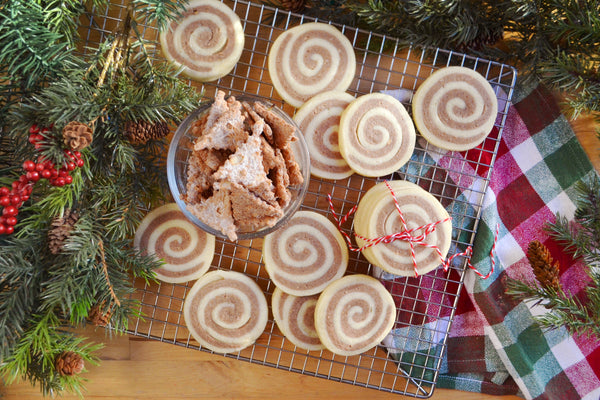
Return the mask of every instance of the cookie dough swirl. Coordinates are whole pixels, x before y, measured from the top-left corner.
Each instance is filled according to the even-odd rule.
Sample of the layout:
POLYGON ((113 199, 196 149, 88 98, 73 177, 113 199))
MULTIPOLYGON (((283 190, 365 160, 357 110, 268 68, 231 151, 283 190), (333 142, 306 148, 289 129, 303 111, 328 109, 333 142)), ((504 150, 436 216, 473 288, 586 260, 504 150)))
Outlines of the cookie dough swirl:
POLYGON ((341 116, 339 130, 339 142, 340 152, 350 167, 358 174, 369 177, 377 177, 387 175, 397 170, 409 160, 414 150, 416 137, 414 125, 408 113, 402 104, 390 95, 378 93, 372 93, 357 98, 345 109, 341 116))
POLYGON ((184 305, 184 319, 190 333, 201 345, 215 352, 224 353, 237 352, 253 344, 265 329, 268 318, 268 308, 265 296, 255 281, 240 272, 215 270, 207 273, 195 283, 186 297, 184 305))
MULTIPOLYGON (((388 181, 393 190, 409 230, 442 220, 447 220, 437 225, 434 231, 428 234, 424 241, 427 244, 437 246, 444 257, 448 254, 451 242, 452 225, 448 213, 435 197, 417 185, 406 181, 388 181)), ((360 200, 354 219, 354 229, 355 233, 367 238, 375 238, 405 231, 388 187, 382 182, 369 189, 360 200)), ((362 254, 373 264, 392 274, 404 276, 415 276, 415 270, 409 242, 401 239, 388 243, 381 243, 363 250, 362 254)), ((440 255, 433 248, 414 244, 415 257, 417 264, 417 274, 422 275, 438 267, 441 263, 440 255)), ((362 246, 366 242, 357 237, 357 245, 362 246)), ((413 236, 421 235, 423 230, 413 231, 413 236)))
POLYGON ((314 313, 316 304, 318 299, 318 295, 308 296, 295 296, 287 294, 280 289, 276 287, 273 293, 271 302, 274 319, 279 328, 288 340, 298 347, 308 350, 319 350, 324 348, 318 336, 315 328, 314 313))
POLYGON ((268 67, 271 80, 277 92, 284 100, 295 107, 299 107, 306 101, 317 94, 327 91, 336 90, 345 91, 350 85, 354 78, 356 67, 356 61, 353 47, 349 40, 336 28, 328 24, 314 22, 303 24, 289 29, 281 34, 274 42, 269 52, 268 59, 268 67))
POLYGON ((377 279, 364 275, 348 275, 330 284, 319 297, 315 311, 315 324, 318 335, 324 346, 333 353, 346 356, 359 354, 366 351, 380 343, 391 330, 395 322, 396 308, 392 296, 377 279))
POLYGON ((155 270, 156 277, 160 280, 171 283, 181 283, 196 279, 203 275, 209 268, 215 252, 215 237, 202 230, 189 221, 175 203, 169 203, 153 210, 146 215, 138 227, 134 239, 134 246, 145 254, 155 254, 157 258, 161 259, 165 262, 161 267, 155 270))
POLYGON ((301 106, 294 116, 294 120, 303 134, 308 146, 311 161, 310 166, 312 174, 317 177, 334 180, 346 178, 354 173, 342 156, 339 150, 338 132, 341 113, 355 98, 346 92, 336 91, 329 91, 314 96, 301 106))
POLYGON ((160 35, 160 40, 164 56, 179 66, 184 66, 183 73, 193 79, 203 82, 215 80, 228 74, 234 67, 241 56, 244 45, 244 34, 240 19, 229 7, 219 1, 213 0, 191 0, 180 17, 172 21, 169 25, 160 35))
POLYGON ((322 215, 311 211, 298 211, 287 224, 278 230, 266 236, 263 242, 263 258, 266 270, 274 284, 286 293, 298 296, 307 296, 319 293, 332 281, 341 277, 345 273, 349 258, 347 246, 342 236, 334 224, 322 215))
POLYGON ((489 82, 481 75, 475 71, 465 67, 446 67, 435 72, 425 80, 417 90, 412 101, 413 117, 418 130, 430 143, 441 148, 457 151, 467 150, 475 147, 481 143, 491 131, 497 116, 498 104, 495 93, 489 82))

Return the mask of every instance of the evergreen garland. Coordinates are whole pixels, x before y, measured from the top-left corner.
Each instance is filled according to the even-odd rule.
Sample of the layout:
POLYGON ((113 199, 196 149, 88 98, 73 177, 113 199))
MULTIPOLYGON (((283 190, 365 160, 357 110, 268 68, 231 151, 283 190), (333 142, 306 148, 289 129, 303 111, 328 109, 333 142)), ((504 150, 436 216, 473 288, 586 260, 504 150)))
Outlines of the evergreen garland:
POLYGON ((70 161, 63 142, 62 128, 73 121, 89 126, 93 133, 92 144, 81 151, 82 166, 71 172, 72 183, 60 187, 45 180, 36 181, 31 196, 18 208, 18 222, 12 235, 0 235, 0 375, 8 384, 19 378, 28 380, 45 394, 55 394, 65 390, 81 393, 83 380, 77 373, 66 374, 55 367, 55 361, 66 354, 85 361, 96 362, 95 352, 100 346, 86 343, 72 332, 72 328, 86 324, 93 310, 109 314, 111 328, 119 332, 125 331, 129 320, 139 314, 139 304, 132 299, 132 277, 154 280, 153 270, 162 263, 154 257, 142 255, 132 247, 131 239, 146 210, 165 200, 167 189, 164 159, 166 142, 159 138, 143 144, 131 143, 123 132, 128 123, 161 123, 174 128, 199 103, 201 94, 177 78, 177 72, 169 64, 156 62, 151 56, 157 50, 141 36, 138 19, 152 11, 151 21, 159 26, 175 16, 183 1, 133 0, 119 31, 88 56, 78 56, 75 47, 78 18, 89 9, 106 5, 107 1, 33 1, 9 0, 0 10, 0 79, 9 84, 1 89, 3 114, 0 137, 0 187, 8 187, 22 175, 24 160, 46 159, 58 167, 70 161), (64 214, 73 211, 79 217, 63 229, 66 238, 50 243, 51 232, 64 214), (30 128, 35 125, 48 128, 35 147, 31 144, 30 128))

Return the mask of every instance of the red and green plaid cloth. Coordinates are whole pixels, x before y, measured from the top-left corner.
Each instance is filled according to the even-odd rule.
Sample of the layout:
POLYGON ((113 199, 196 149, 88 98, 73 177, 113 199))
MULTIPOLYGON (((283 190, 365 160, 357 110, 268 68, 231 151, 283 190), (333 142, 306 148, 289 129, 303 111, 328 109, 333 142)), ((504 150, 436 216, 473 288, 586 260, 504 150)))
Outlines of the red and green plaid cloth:
MULTIPOLYGON (((472 261, 475 267, 485 275, 490 269, 490 252, 498 225, 499 231, 496 246, 496 268, 487 280, 468 269, 446 345, 436 386, 490 394, 515 394, 528 399, 593 400, 600 399, 600 338, 573 337, 564 328, 548 331, 542 330, 531 317, 547 311, 544 307, 517 301, 506 294, 507 278, 536 280, 525 254, 529 243, 535 239, 545 244, 561 265, 561 282, 566 291, 576 296, 585 288, 589 279, 583 264, 566 255, 560 245, 550 239, 544 229, 546 222, 554 220, 556 212, 572 220, 577 200, 576 183, 596 173, 565 118, 561 113, 551 93, 542 87, 530 89, 517 88, 508 114, 488 189, 485 193, 480 222, 474 244, 472 261)), ((409 375, 434 381, 434 361, 440 358, 451 307, 447 299, 440 297, 444 288, 435 288, 440 282, 445 283, 444 272, 439 269, 419 278, 418 285, 391 285, 398 290, 415 290, 413 298, 422 298, 421 305, 444 304, 446 308, 422 313, 437 316, 415 323, 413 314, 407 315, 411 323, 400 324, 385 341, 388 348, 409 375)), ((465 175, 473 177, 469 187, 481 187, 477 177, 481 171, 463 171, 465 175)), ((432 161, 441 166, 453 161, 444 155, 432 154, 432 161)), ((468 188, 458 196, 468 204, 468 188)), ((394 282, 395 277, 384 277, 394 282)))
POLYGON ((535 280, 526 255, 528 243, 536 238, 545 244, 561 265, 561 283, 568 292, 577 295, 589 281, 584 265, 565 254, 560 246, 552 240, 544 230, 545 222, 554 220, 556 212, 572 220, 577 196, 574 185, 596 173, 550 93, 541 86, 531 90, 518 89, 507 119, 482 211, 482 220, 475 240, 473 262, 484 274, 489 268, 489 250, 492 245, 497 223, 499 227, 496 270, 486 281, 471 271, 467 272, 459 306, 452 323, 438 386, 494 394, 516 394, 528 399, 552 399, 571 400, 600 398, 600 338, 573 337, 563 328, 550 331, 541 330, 531 316, 546 312, 546 308, 516 301, 505 293, 507 278, 535 280))

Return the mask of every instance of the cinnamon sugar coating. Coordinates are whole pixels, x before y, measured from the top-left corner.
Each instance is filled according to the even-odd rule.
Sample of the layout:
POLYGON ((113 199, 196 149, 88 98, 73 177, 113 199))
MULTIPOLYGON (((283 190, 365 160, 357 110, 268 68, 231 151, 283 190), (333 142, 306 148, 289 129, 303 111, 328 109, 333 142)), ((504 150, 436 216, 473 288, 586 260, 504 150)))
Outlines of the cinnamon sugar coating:
POLYGON ((296 128, 279 116, 265 104, 258 102, 241 102, 231 96, 225 100, 225 92, 218 91, 213 104, 207 114, 194 123, 191 130, 197 136, 187 170, 187 193, 183 197, 189 211, 207 225, 223 233, 232 241, 237 240, 238 233, 254 231, 273 226, 284 214, 283 208, 288 205, 292 197, 289 187, 302 184, 303 176, 291 150, 291 146, 296 128))

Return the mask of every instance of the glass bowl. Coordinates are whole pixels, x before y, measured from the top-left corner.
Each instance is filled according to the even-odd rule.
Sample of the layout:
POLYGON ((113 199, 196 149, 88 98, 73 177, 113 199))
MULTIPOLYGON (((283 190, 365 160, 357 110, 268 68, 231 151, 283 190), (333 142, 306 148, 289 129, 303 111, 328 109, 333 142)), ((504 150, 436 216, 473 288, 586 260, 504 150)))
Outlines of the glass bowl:
MULTIPOLYGON (((207 225, 187 209, 186 203, 181 197, 186 193, 188 161, 193 152, 193 148, 196 137, 191 131, 194 122, 201 118, 208 112, 214 100, 201 102, 200 106, 184 119, 176 130, 170 144, 167 157, 167 175, 169 187, 174 200, 187 218, 203 230, 219 238, 228 238, 225 234, 207 225)), ((259 101, 267 106, 274 112, 296 128, 295 135, 296 140, 291 143, 293 152, 303 178, 303 184, 296 186, 289 186, 291 194, 291 201, 282 209, 283 213, 282 217, 272 226, 253 231, 236 231, 238 240, 243 240, 261 237, 276 230, 287 222, 298 209, 306 195, 310 176, 310 159, 306 142, 297 125, 284 111, 265 100, 243 95, 235 96, 237 100, 251 103, 259 101)))

